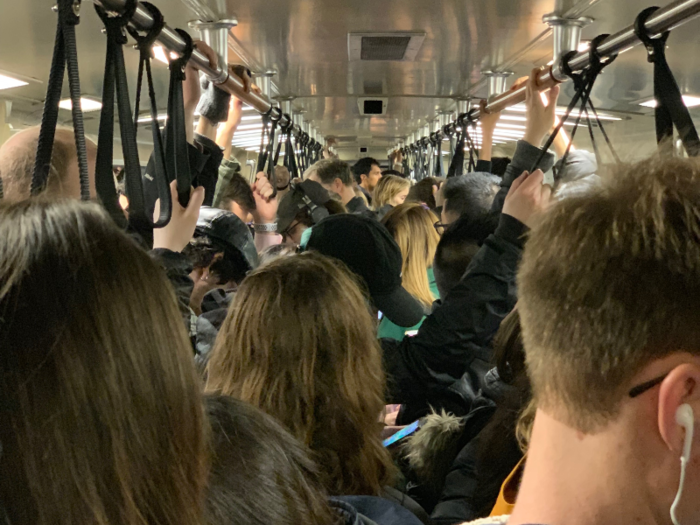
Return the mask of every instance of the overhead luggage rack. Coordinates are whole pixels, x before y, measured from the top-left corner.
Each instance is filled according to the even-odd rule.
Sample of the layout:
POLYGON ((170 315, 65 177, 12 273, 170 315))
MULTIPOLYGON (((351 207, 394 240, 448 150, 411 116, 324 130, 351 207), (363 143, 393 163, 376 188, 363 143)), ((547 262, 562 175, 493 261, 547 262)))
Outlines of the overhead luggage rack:
MULTIPOLYGON (((310 142, 312 149, 320 150, 323 146, 314 140, 297 125, 293 123, 292 117, 273 105, 269 99, 263 94, 259 94, 252 91, 246 92, 243 82, 236 75, 229 75, 227 68, 220 65, 215 69, 211 68, 208 60, 200 51, 194 50, 190 59, 209 79, 220 88, 246 103, 262 114, 269 115, 273 120, 278 121, 278 125, 283 128, 289 127, 294 135, 298 137, 306 137, 310 142)), ((186 47, 185 42, 175 30, 165 25, 157 40, 167 51, 182 54, 186 47)), ((150 13, 138 3, 130 23, 135 28, 139 30, 149 30, 154 22, 150 13)), ((101 5, 104 9, 121 14, 126 6, 126 0, 93 0, 96 4, 101 5)))

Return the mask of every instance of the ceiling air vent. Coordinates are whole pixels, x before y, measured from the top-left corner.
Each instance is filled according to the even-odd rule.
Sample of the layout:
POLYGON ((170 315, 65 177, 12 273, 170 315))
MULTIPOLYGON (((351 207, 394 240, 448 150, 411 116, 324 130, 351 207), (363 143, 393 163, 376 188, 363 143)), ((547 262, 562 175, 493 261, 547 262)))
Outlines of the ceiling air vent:
POLYGON ((414 61, 420 49, 425 38, 425 32, 411 32, 409 33, 350 33, 348 36, 349 58, 352 61, 360 60, 365 61, 414 61))

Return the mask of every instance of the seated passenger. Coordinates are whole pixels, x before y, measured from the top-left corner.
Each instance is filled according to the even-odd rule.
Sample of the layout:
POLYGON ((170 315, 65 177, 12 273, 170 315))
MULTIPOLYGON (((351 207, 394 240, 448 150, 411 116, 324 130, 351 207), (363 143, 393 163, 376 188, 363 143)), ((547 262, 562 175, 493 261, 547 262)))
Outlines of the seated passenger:
POLYGON ((372 194, 379 181, 382 177, 381 169, 378 162, 372 158, 368 157, 359 160, 352 168, 352 170, 356 183, 365 196, 370 206, 373 204, 372 199, 372 194))
POLYGON ((340 202, 332 200, 330 194, 318 183, 312 180, 306 180, 297 184, 293 184, 291 190, 280 202, 277 214, 278 218, 277 230, 283 238, 283 242, 300 245, 303 233, 329 215, 345 213, 345 209, 340 202))
POLYGON ((378 219, 382 220, 391 209, 404 203, 411 187, 410 181, 393 175, 390 175, 382 177, 375 188, 373 196, 373 208, 377 213, 378 219))
POLYGON ((464 215, 473 220, 485 215, 491 208, 495 196, 499 189, 500 178, 487 173, 472 172, 462 176, 449 178, 442 186, 440 190, 444 199, 444 203, 441 215, 441 222, 444 226, 448 226, 464 215))
POLYGON ((220 396, 206 396, 206 406, 212 432, 212 466, 206 501, 206 525, 247 525, 251 524, 282 525, 298 524, 313 525, 420 525, 420 521, 407 510, 385 499, 363 496, 328 498, 319 478, 318 466, 311 460, 309 451, 274 419, 250 405, 230 397, 220 396))
MULTIPOLYGON (((163 273, 134 242, 121 233, 102 209, 94 204, 65 201, 58 203, 38 199, 0 206, 0 264, 4 270, 0 296, 2 356, 0 363, 0 437, 3 445, 0 460, 0 495, 4 522, 14 524, 85 524, 200 523, 207 474, 207 445, 199 382, 192 361, 192 351, 178 312, 176 300, 163 273)), ((191 236, 195 224, 194 219, 181 229, 191 236)))
MULTIPOLYGON (((432 267, 434 255, 440 238, 434 226, 437 218, 433 213, 416 203, 407 203, 392 209, 384 218, 382 223, 392 235, 400 248, 403 260, 402 269, 402 285, 404 289, 420 302, 425 312, 429 312, 434 301, 438 300, 440 296, 436 285, 432 267)), ((420 323, 410 328, 402 328, 393 323, 387 318, 383 318, 379 326, 378 333, 378 338, 391 338, 397 340, 401 340, 407 332, 418 330, 420 323)))
MULTIPOLYGON (((4 199, 10 201, 19 201, 30 197, 32 181, 39 139, 40 127, 36 126, 16 133, 0 147, 0 178, 3 184, 4 199)), ((50 171, 46 187, 41 194, 51 197, 80 199, 80 184, 78 158, 74 133, 72 129, 56 128, 50 171)), ((95 195, 95 164, 97 152, 97 145, 86 138, 86 147, 91 195, 95 195)))
POLYGON ((530 234, 518 278, 524 346, 537 409, 522 483, 509 524, 602 523, 695 523, 700 520, 699 489, 700 442, 695 415, 700 413, 700 226, 700 170, 696 161, 664 157, 621 168, 600 192, 559 201, 530 234))
POLYGON ((439 297, 445 298, 451 289, 460 282, 475 255, 488 237, 496 231, 499 218, 497 214, 490 213, 473 220, 467 216, 461 217, 447 229, 441 237, 435 253, 433 268, 435 282, 439 293, 439 297))
POLYGON ((338 263, 318 254, 311 253, 276 260, 250 274, 239 288, 208 365, 207 391, 228 395, 250 403, 277 419, 300 441, 311 448, 320 467, 322 483, 330 495, 378 495, 393 481, 394 469, 388 452, 382 445, 379 418, 384 407, 385 380, 380 349, 374 334, 374 324, 364 296, 351 274, 338 263))

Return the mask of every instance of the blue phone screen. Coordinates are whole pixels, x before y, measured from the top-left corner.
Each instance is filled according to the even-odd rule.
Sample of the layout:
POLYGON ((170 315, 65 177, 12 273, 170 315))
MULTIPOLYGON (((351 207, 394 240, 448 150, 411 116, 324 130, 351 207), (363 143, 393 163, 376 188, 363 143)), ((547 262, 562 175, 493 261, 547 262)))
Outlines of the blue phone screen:
POLYGON ((420 425, 419 420, 414 422, 403 429, 399 431, 390 437, 383 441, 383 445, 385 448, 390 446, 394 444, 400 440, 410 435, 418 430, 420 425))

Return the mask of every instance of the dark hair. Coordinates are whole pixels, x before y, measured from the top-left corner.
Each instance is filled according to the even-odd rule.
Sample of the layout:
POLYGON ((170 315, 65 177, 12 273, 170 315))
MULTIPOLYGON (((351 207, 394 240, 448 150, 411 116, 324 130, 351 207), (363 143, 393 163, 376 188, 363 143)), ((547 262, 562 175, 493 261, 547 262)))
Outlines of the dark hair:
MULTIPOLYGON (((290 224, 297 222, 309 227, 314 226, 315 223, 308 206, 305 206, 299 210, 290 224)), ((340 202, 332 199, 321 205, 329 211, 329 215, 333 215, 347 213, 345 206, 340 202)))
POLYGON ((337 159, 329 159, 318 163, 318 168, 316 172, 319 178, 323 184, 332 184, 335 179, 340 179, 344 186, 352 186, 353 180, 349 165, 345 162, 337 159))
POLYGON ((205 507, 207 525, 286 525, 290 524, 329 525, 337 520, 327 502, 327 497, 319 479, 318 468, 310 458, 309 451, 290 434, 272 417, 248 404, 230 397, 211 395, 204 399, 211 430, 212 462, 205 507))
POLYGON ((194 269, 208 268, 217 278, 217 284, 221 285, 232 281, 238 283, 242 282, 249 270, 249 263, 238 249, 224 246, 222 242, 204 236, 195 238, 183 249, 183 254, 188 258, 194 269))
POLYGON ((503 482, 513 470, 523 456, 516 434, 519 416, 531 397, 530 383, 526 372, 519 313, 515 309, 503 321, 494 339, 493 344, 498 373, 502 382, 509 386, 498 400, 496 411, 487 425, 477 437, 475 442, 476 452, 476 466, 475 493, 473 497, 474 508, 478 511, 469 519, 475 519, 488 516, 496 502, 503 482))
POLYGON ((432 210, 436 208, 436 202, 433 193, 433 186, 438 186, 445 181, 443 178, 427 177, 418 182, 411 187, 406 202, 413 202, 424 203, 432 210))
POLYGON ((505 174, 506 170, 512 161, 509 157, 494 157, 491 161, 492 165, 491 172, 492 174, 502 178, 505 174))
POLYGON ((449 178, 443 188, 443 195, 445 199, 444 211, 456 214, 460 216, 466 215, 472 218, 478 218, 489 211, 500 186, 500 181, 498 177, 489 174, 474 172, 462 176, 449 178))
POLYGON ((358 160, 352 168, 352 170, 356 183, 360 185, 362 181, 361 176, 363 175, 367 176, 371 171, 373 166, 380 166, 379 162, 373 158, 368 157, 358 160))
POLYGON ((252 213, 256 210, 256 205, 252 190, 249 183, 238 173, 234 173, 231 179, 222 191, 218 208, 230 209, 231 202, 235 202, 247 212, 252 213))
POLYGON ((382 177, 390 175, 397 176, 403 178, 407 178, 407 176, 403 173, 394 169, 387 169, 382 172, 382 177))
POLYGON ((201 404, 201 387, 194 368, 192 350, 170 283, 145 251, 124 235, 98 205, 69 200, 54 202, 34 199, 0 207, 0 267, 4 268, 0 289, 0 440, 3 446, 0 461, 0 497, 12 525, 35 524, 39 525, 101 523, 140 525, 151 523, 196 524, 201 522, 202 499, 207 475, 206 425, 201 404))
POLYGON ((440 297, 444 299, 452 288, 459 283, 472 260, 484 242, 495 230, 499 221, 499 214, 489 213, 474 220, 468 216, 462 216, 454 223, 449 226, 442 236, 437 248, 433 266, 435 279, 440 293, 440 297))

